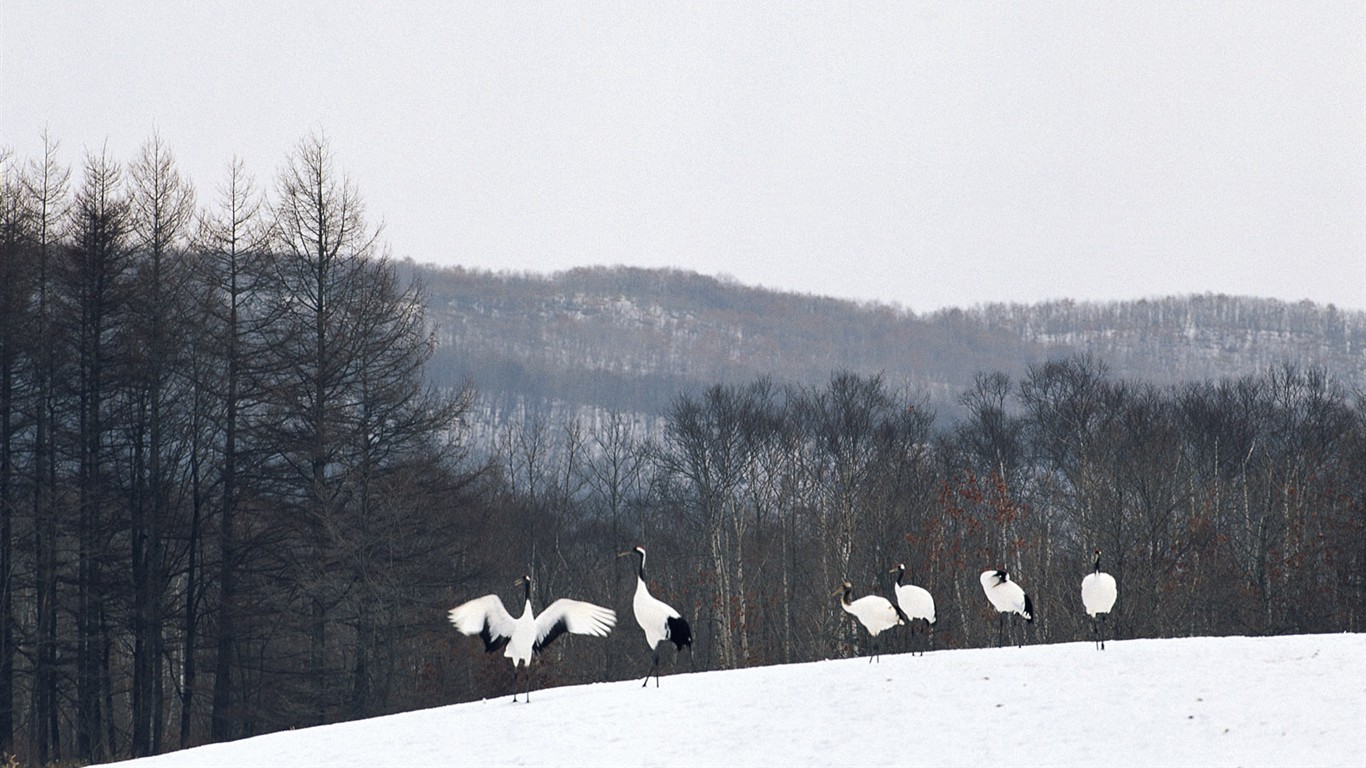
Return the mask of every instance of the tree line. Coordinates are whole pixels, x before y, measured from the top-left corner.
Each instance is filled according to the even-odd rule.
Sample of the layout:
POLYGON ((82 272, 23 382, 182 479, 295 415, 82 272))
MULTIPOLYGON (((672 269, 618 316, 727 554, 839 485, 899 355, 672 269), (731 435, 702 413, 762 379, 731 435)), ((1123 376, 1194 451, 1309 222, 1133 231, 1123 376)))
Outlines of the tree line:
POLYGON ((1183 385, 1155 385, 1114 377, 1102 361, 1084 354, 1032 365, 1020 378, 982 372, 958 397, 961 419, 939 425, 926 393, 842 369, 817 386, 757 378, 676 392, 661 414, 601 410, 571 419, 522 410, 476 448, 472 388, 435 388, 426 372, 435 345, 420 286, 401 280, 324 137, 305 136, 285 161, 267 194, 235 162, 205 206, 156 135, 129 164, 90 153, 77 186, 49 140, 41 158, 3 162, 0 210, 0 749, 36 764, 148 754, 189 745, 506 693, 512 669, 445 622, 449 607, 491 591, 512 600, 514 577, 532 574, 539 606, 561 595, 595 601, 622 614, 611 637, 557 642, 536 664, 537 685, 640 677, 650 661, 629 609, 636 569, 618 554, 639 543, 650 549, 652 590, 682 611, 693 626, 698 670, 805 661, 854 653, 864 640, 831 593, 847 578, 858 592, 889 593, 897 562, 938 601, 938 648, 993 644, 996 623, 976 580, 982 570, 1006 568, 1034 597, 1033 643, 1085 638, 1078 588, 1098 547, 1121 588, 1112 623, 1118 637, 1361 631, 1366 571, 1366 407, 1325 369, 1282 364, 1259 374, 1183 385))
POLYGON ((434 347, 419 286, 400 282, 365 214, 357 188, 337 167, 326 138, 310 134, 286 158, 269 195, 235 161, 205 205, 179 170, 167 142, 155 134, 127 164, 102 151, 87 154, 77 182, 46 136, 42 155, 23 162, 4 156, 0 184, 0 718, 0 753, 17 753, 33 764, 144 755, 206 741, 366 714, 392 678, 406 627, 442 598, 458 541, 449 509, 479 474, 463 467, 459 426, 471 393, 437 390, 422 375, 434 347))
MULTIPOLYGON (((959 397, 965 418, 939 427, 923 393, 892 387, 881 377, 836 371, 822 386, 779 385, 766 379, 678 394, 658 430, 618 413, 554 424, 533 418, 504 427, 493 450, 510 496, 501 506, 513 516, 504 546, 508 583, 515 569, 532 562, 548 600, 579 584, 576 596, 600 600, 625 615, 608 642, 583 641, 567 680, 642 675, 648 657, 628 611, 635 572, 612 556, 638 542, 650 548, 652 592, 682 609, 693 624, 698 665, 711 669, 804 661, 852 654, 866 639, 831 595, 847 577, 859 593, 891 594, 892 567, 904 561, 908 580, 930 589, 937 602, 936 642, 941 649, 995 644, 997 623, 977 580, 985 569, 1007 569, 1034 599, 1030 642, 1063 642, 1090 636, 1079 589, 1098 547, 1120 588, 1112 625, 1120 638, 1361 631, 1366 598, 1366 403, 1323 369, 1283 363, 1256 375, 1179 385, 1158 385, 1115 378, 1094 356, 1079 355, 1032 365, 1018 381, 998 372, 980 374, 959 397)), ((463 664, 441 666, 465 686, 479 648, 456 647, 463 664)), ((508 683, 501 677, 475 688, 487 696, 508 683)))

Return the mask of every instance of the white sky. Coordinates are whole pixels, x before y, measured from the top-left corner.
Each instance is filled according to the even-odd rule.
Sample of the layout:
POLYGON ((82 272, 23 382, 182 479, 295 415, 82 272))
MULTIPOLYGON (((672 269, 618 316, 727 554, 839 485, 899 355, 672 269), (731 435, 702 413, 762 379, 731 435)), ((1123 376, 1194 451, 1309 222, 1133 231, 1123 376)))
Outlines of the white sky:
POLYGON ((103 144, 124 161, 157 129, 207 201, 236 153, 266 187, 295 143, 309 131, 324 130, 397 256, 427 262, 543 272, 590 264, 675 266, 781 289, 898 303, 916 311, 993 301, 1127 298, 1206 291, 1313 300, 1366 310, 1366 2, 1121 2, 655 3, 241 2, 3 0, 0 4, 0 143, 35 158, 45 125, 73 165, 103 144))

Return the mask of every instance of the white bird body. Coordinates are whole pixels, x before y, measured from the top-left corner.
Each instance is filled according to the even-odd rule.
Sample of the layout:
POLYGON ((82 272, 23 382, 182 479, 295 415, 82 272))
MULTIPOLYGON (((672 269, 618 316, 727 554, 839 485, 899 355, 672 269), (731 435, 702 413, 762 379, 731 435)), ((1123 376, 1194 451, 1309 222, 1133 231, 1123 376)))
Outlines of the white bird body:
MULTIPOLYGON (((615 611, 587 602, 563 598, 551 602, 539 616, 533 612, 530 595, 531 579, 526 575, 516 583, 525 586, 526 598, 522 615, 514 620, 497 595, 491 594, 464 603, 448 611, 448 619, 464 635, 480 635, 488 653, 503 648, 504 657, 511 659, 515 669, 519 667, 529 668, 533 654, 540 652, 564 632, 605 637, 616 623, 615 611)), ((529 701, 529 676, 527 681, 529 701)))
MULTIPOLYGON (((1113 576, 1100 570, 1100 562, 1101 550, 1097 549, 1094 553, 1094 571, 1083 578, 1081 591, 1083 604, 1092 621, 1093 634, 1098 632, 1098 617, 1108 616, 1117 600, 1117 583, 1113 576)), ((1098 637, 1098 648, 1104 649, 1104 637, 1102 632, 1098 637)))
POLYGON ((904 563, 900 563, 890 571, 898 574, 894 589, 897 604, 909 623, 917 619, 924 620, 932 628, 936 621, 935 605, 931 593, 926 589, 917 585, 902 583, 906 569, 904 563))
POLYGON ((638 623, 644 632, 648 647, 653 651, 661 641, 668 639, 668 620, 680 618, 680 614, 669 605, 652 596, 643 578, 638 577, 637 585, 633 600, 633 610, 638 623))
POLYGON ((844 610, 857 618, 869 633, 875 637, 883 631, 904 623, 898 614, 896 609, 890 601, 880 596, 869 595, 850 602, 842 603, 844 610))
MULTIPOLYGON (((659 664, 658 643, 667 640, 674 643, 676 650, 680 652, 685 645, 691 650, 691 631, 687 622, 676 609, 652 595, 645 580, 645 569, 646 551, 641 545, 632 550, 624 552, 618 556, 637 554, 640 558, 636 591, 633 598, 633 611, 637 622, 643 631, 652 655, 652 667, 658 688, 659 682, 658 668, 659 664)), ((643 685, 648 684, 648 672, 643 685)))
POLYGON ((898 605, 909 620, 922 619, 932 625, 936 622, 935 607, 933 597, 927 589, 913 584, 902 584, 905 569, 904 564, 900 564, 892 571, 899 573, 894 589, 898 605))
POLYGON ((870 657, 870 662, 877 657, 877 638, 880 633, 895 626, 907 623, 905 615, 898 607, 884 597, 873 595, 867 595, 856 600, 852 600, 852 584, 846 580, 842 587, 841 605, 846 612, 854 616, 873 638, 873 653, 870 657))
POLYGON ((1082 600, 1088 614, 1093 618, 1100 614, 1109 614, 1117 599, 1117 586, 1114 577, 1107 573, 1101 572, 1095 572, 1084 577, 1082 583, 1082 600))
POLYGON ((1025 591, 1016 583, 1009 580, 1008 572, 1001 570, 988 570, 981 573, 980 580, 988 600, 998 612, 1019 614, 1028 621, 1032 621, 1032 605, 1025 591))
POLYGON ((1033 606, 1029 595, 1016 583, 1010 580, 1008 572, 1004 570, 988 570, 983 572, 979 578, 987 598, 998 613, 998 648, 1001 644, 1004 632, 1004 621, 1008 615, 1021 615, 1026 622, 1033 622, 1033 606))
POLYGON ((922 619, 931 624, 936 622, 934 602, 932 596, 928 590, 920 586, 909 584, 897 584, 895 590, 898 605, 910 620, 922 619))

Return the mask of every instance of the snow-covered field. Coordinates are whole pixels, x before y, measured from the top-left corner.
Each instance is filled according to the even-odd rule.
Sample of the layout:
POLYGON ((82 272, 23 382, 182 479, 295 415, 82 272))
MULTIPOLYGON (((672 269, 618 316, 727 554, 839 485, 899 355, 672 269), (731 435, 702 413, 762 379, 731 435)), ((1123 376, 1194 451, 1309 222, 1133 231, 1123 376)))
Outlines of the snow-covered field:
POLYGON ((1258 765, 1366 766, 1366 635, 1315 635, 1266 638, 1209 638, 1115 641, 1100 653, 1089 642, 1020 648, 937 651, 922 656, 888 655, 875 665, 862 658, 663 677, 661 688, 641 688, 639 680, 533 691, 531 704, 513 703, 509 697, 258 737, 123 763, 137 768, 290 766, 683 765, 1258 765))

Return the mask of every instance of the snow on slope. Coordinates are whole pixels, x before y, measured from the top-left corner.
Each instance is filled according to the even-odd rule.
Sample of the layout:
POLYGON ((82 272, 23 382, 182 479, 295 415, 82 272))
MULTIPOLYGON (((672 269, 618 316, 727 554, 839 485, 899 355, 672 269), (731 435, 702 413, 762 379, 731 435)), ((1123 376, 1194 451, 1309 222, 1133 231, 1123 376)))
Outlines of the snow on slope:
POLYGON ((641 688, 639 680, 533 691, 530 705, 503 698, 264 736, 123 763, 137 768, 291 766, 638 765, 1112 765, 1366 765, 1366 635, 1316 635, 1266 638, 1207 638, 1117 641, 1097 652, 1090 642, 1035 647, 941 651, 922 656, 888 655, 875 665, 862 658, 663 677, 662 687, 641 688))

